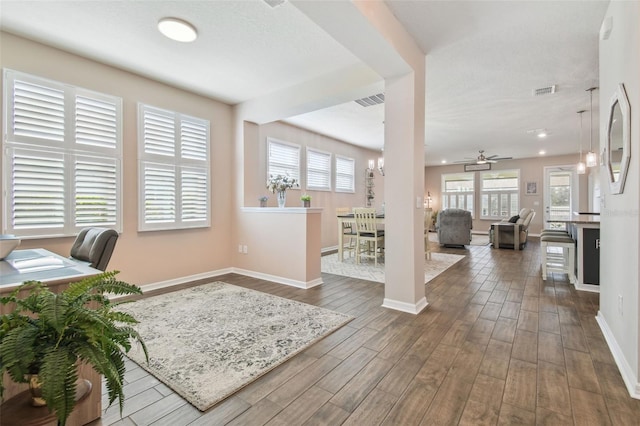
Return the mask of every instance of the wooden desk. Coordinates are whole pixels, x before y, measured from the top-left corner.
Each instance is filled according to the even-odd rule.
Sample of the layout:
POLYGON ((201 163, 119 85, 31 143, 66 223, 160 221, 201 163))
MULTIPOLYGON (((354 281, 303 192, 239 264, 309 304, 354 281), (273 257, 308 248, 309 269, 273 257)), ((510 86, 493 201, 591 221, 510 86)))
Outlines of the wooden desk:
MULTIPOLYGON (((16 250, 0 262, 0 296, 6 296, 25 281, 34 280, 41 281, 55 292, 63 291, 72 282, 101 273, 101 271, 73 261, 44 249, 30 249, 28 250, 16 250)), ((67 422, 67 426, 74 426, 85 425, 100 417, 102 408, 101 401, 102 377, 89 366, 84 364, 79 366, 79 376, 89 382, 91 391, 77 404, 67 422)), ((28 384, 12 382, 7 374, 2 378, 4 386, 4 403, 1 409, 3 413, 0 417, 0 425, 21 424, 27 423, 10 423, 15 420, 15 415, 9 416, 3 414, 22 409, 13 405, 21 405, 24 397, 23 391, 28 390, 28 384)), ((56 424, 46 409, 38 411, 43 414, 42 418, 36 413, 29 412, 38 418, 28 420, 34 424, 43 425, 56 424)), ((11 308, 6 305, 0 305, 0 314, 9 312, 11 308)), ((23 290, 25 294, 29 291, 23 290)))
MULTIPOLYGON (((343 260, 343 236, 344 238, 343 229, 343 224, 348 223, 355 224, 355 218, 353 214, 346 215, 337 215, 338 225, 338 252, 339 258, 342 263, 343 260)), ((376 224, 384 225, 385 218, 384 214, 380 214, 376 216, 376 224)))

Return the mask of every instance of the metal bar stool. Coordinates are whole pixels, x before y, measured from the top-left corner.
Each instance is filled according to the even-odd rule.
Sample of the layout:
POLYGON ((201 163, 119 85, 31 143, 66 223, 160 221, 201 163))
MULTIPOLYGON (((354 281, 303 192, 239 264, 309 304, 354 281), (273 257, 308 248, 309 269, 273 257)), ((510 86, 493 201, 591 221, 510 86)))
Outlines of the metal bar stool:
POLYGON ((569 283, 575 283, 575 241, 569 235, 555 234, 549 233, 541 236, 541 254, 542 278, 546 281, 548 272, 559 272, 568 274, 569 283), (549 253, 549 249, 558 248, 562 251, 558 252, 553 250, 549 253))

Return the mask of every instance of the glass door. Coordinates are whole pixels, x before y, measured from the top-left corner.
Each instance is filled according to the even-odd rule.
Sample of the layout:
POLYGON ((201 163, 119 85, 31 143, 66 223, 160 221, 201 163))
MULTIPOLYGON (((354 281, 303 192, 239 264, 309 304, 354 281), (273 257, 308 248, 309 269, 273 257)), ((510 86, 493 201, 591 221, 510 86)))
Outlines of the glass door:
POLYGON ((545 167, 545 187, 544 196, 545 228, 550 229, 565 229, 565 223, 553 222, 559 220, 570 220, 573 209, 573 205, 572 201, 573 197, 575 176, 575 166, 560 166, 558 167, 545 167))

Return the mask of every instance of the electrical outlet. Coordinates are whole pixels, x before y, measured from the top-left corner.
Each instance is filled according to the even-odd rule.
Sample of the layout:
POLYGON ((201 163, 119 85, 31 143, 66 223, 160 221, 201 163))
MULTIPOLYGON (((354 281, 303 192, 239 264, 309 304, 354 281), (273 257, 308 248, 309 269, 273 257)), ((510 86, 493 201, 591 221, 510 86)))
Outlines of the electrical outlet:
POLYGON ((622 295, 618 295, 618 309, 620 316, 623 316, 623 297, 622 295))
POLYGON ((241 244, 239 244, 238 247, 238 252, 241 253, 244 251, 242 250, 243 248, 241 244))
POLYGON ((244 254, 248 254, 248 249, 247 245, 243 245, 242 247, 242 251, 244 254))

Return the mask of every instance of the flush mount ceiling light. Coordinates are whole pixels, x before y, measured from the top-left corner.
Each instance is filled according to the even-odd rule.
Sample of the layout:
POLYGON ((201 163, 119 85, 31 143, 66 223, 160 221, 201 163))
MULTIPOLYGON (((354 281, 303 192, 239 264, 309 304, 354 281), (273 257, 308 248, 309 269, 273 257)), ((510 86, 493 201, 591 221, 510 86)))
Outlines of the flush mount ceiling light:
POLYGON ((176 18, 163 18, 158 23, 158 30, 167 37, 173 40, 181 42, 193 42, 197 37, 197 32, 194 26, 183 20, 176 18))

